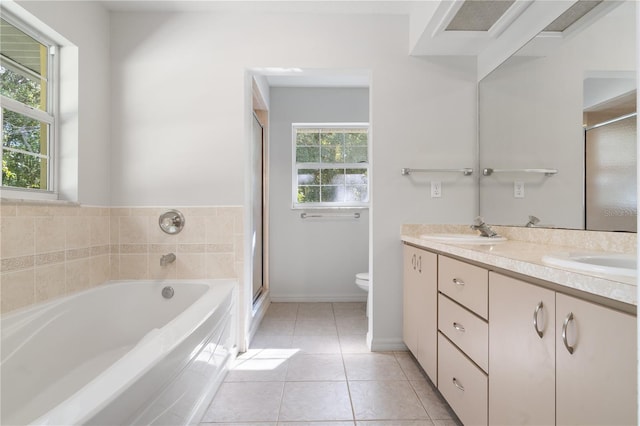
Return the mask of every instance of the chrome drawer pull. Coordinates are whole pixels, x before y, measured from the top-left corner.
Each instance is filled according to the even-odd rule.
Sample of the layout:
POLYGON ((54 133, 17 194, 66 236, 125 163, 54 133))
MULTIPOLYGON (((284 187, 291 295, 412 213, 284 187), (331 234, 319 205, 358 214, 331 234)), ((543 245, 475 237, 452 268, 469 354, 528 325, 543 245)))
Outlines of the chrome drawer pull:
POLYGON ((460 280, 457 278, 453 278, 452 282, 456 285, 460 286, 464 286, 465 284, 465 282, 461 280, 460 280))
POLYGON ((465 390, 463 386, 459 384, 456 378, 454 377, 452 380, 453 384, 460 390, 464 392, 465 390))
POLYGON ((461 332, 465 332, 466 331, 464 327, 460 324, 456 322, 453 322, 453 327, 457 330, 461 332))
POLYGON ((565 347, 569 353, 569 354, 573 354, 575 348, 574 347, 569 345, 568 343, 567 336, 567 330, 569 322, 573 320, 574 319, 573 314, 574 313, 570 312, 565 319, 563 323, 562 330, 562 339, 565 346, 565 347))
POLYGON ((543 307, 543 301, 539 302, 534 311, 533 316, 533 325, 536 332, 540 338, 543 338, 543 331, 541 331, 538 327, 538 315, 541 310, 543 307))

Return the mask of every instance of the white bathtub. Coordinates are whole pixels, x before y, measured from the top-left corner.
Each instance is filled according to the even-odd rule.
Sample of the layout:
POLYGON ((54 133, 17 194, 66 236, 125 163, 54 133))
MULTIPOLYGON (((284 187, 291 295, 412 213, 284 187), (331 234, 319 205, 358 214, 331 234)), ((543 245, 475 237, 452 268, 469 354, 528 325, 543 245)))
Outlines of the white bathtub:
POLYGON ((48 425, 100 424, 107 425, 148 424, 189 424, 199 421, 226 372, 228 362, 235 355, 236 283, 229 280, 153 282, 151 281, 111 282, 84 292, 8 314, 1 318, 1 425, 41 424, 48 425), (174 296, 168 300, 161 295, 164 286, 174 287, 174 296))

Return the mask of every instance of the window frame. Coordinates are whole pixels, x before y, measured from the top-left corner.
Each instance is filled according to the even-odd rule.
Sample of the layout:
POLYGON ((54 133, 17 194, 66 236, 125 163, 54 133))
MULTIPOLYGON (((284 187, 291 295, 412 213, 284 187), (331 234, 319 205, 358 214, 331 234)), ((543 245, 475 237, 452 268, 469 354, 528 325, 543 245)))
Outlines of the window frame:
POLYGON ((366 169, 369 177, 371 173, 370 164, 371 153, 370 134, 370 123, 366 122, 323 122, 321 123, 292 123, 291 128, 292 146, 292 170, 291 178, 292 188, 291 197, 293 210, 316 209, 365 209, 369 207, 370 203, 370 179, 367 183, 367 188, 368 196, 366 202, 357 201, 341 202, 327 202, 297 203, 298 187, 298 169, 334 169, 338 168, 353 169, 366 169), (310 129, 308 128, 325 130, 336 129, 365 129, 367 132, 367 163, 324 163, 320 162, 298 163, 296 160, 296 153, 297 129, 310 129))
MULTIPOLYGON (((22 199, 47 200, 58 200, 58 159, 57 154, 58 150, 59 84, 59 57, 58 53, 60 46, 51 38, 44 35, 37 25, 26 22, 4 8, 0 8, 2 12, 2 19, 47 48, 47 60, 46 93, 47 102, 46 111, 31 107, 21 102, 0 94, 2 105, 0 112, 0 120, 3 120, 3 108, 31 119, 44 123, 48 126, 47 137, 47 154, 34 155, 35 153, 25 152, 29 155, 47 159, 47 189, 14 187, 5 185, 0 181, 0 192, 2 197, 22 199)), ((6 58, 4 66, 10 69, 15 68, 22 68, 22 64, 13 65, 11 58, 6 58)), ((10 149, 0 146, 0 153, 3 159, 5 151, 23 152, 20 150, 10 149)), ((20 71, 32 74, 36 74, 27 69, 20 71)), ((0 132, 5 131, 3 126, 0 132)))

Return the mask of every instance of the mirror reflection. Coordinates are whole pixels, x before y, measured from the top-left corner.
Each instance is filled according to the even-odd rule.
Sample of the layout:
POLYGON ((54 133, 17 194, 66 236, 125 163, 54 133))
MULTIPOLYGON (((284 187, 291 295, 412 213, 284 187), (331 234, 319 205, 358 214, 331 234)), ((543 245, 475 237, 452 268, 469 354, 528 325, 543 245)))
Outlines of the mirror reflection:
POLYGON ((562 32, 542 32, 479 83, 479 110, 480 170, 491 168, 494 172, 480 177, 480 214, 488 223, 515 226, 537 226, 597 230, 636 231, 637 202, 636 197, 636 92, 635 69, 636 64, 635 2, 604 2, 583 18, 562 32), (530 215, 538 219, 532 223, 530 215), (544 171, 557 170, 555 174, 544 171))

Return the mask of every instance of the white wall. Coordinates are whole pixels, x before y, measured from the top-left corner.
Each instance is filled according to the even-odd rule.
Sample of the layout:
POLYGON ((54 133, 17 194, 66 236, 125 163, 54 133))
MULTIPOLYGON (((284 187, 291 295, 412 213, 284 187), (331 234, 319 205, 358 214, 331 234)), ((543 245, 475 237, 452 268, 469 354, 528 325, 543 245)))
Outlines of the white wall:
POLYGON ((246 70, 267 67, 371 69, 371 121, 373 126, 371 248, 374 320, 370 325, 375 349, 401 346, 402 308, 400 227, 403 222, 470 222, 477 210, 477 191, 471 178, 464 180, 443 175, 443 198, 429 199, 427 187, 400 175, 401 167, 465 167, 473 164, 476 156, 476 90, 474 60, 431 60, 408 57, 408 16, 269 15, 193 13, 113 13, 111 22, 112 96, 112 200, 114 205, 239 205, 245 203, 244 182, 250 112, 250 79, 246 78, 246 70))
POLYGON ((368 271, 369 244, 369 220, 368 210, 354 210, 361 213, 360 219, 300 219, 300 213, 305 210, 292 210, 292 123, 314 123, 369 122, 369 102, 368 89, 292 88, 271 88, 271 95, 269 156, 270 210, 270 287, 272 301, 364 301, 367 295, 354 284, 356 273, 368 271))
POLYGON ((531 214, 541 218, 541 224, 559 227, 584 228, 584 148, 583 115, 583 82, 592 72, 621 71, 634 72, 636 64, 635 25, 635 2, 627 2, 562 45, 545 58, 519 58, 503 65, 483 80, 480 85, 480 167, 501 168, 552 168, 558 170, 558 174, 552 177, 537 175, 510 174, 496 175, 481 180, 481 213, 487 222, 508 225, 524 225, 531 214), (513 194, 513 180, 525 181, 525 198, 514 199, 513 194))
POLYGON ((64 104, 60 119, 63 132, 61 136, 61 173, 63 196, 67 199, 85 204, 109 206, 109 179, 110 168, 109 159, 111 122, 109 115, 110 106, 109 25, 109 14, 98 2, 58 1, 18 1, 19 5, 68 40, 69 44, 62 48, 63 66, 69 72, 62 76, 65 80, 61 100, 64 104))

